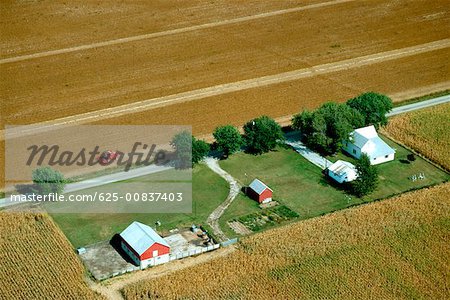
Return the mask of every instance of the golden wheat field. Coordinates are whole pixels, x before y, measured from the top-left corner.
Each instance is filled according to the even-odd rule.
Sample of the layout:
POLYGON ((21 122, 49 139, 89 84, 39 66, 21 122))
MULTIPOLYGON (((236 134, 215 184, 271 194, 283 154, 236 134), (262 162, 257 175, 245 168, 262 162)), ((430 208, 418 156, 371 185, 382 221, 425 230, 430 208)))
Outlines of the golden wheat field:
POLYGON ((450 219, 448 213, 450 209, 450 183, 409 193, 389 200, 366 205, 269 231, 253 236, 242 241, 238 250, 227 256, 196 267, 179 271, 170 275, 126 287, 123 291, 126 299, 310 299, 417 299, 421 298, 436 299, 448 299, 450 295, 450 247, 448 243, 450 236, 450 219))
POLYGON ((447 170, 450 170, 450 103, 396 116, 390 119, 388 126, 384 129, 387 134, 393 138, 405 144, 439 164, 447 170))
POLYGON ((0 279, 1 283, 0 294, 2 299, 98 299, 102 298, 90 290, 87 284, 83 279, 84 269, 66 238, 47 215, 27 213, 0 213, 0 279))

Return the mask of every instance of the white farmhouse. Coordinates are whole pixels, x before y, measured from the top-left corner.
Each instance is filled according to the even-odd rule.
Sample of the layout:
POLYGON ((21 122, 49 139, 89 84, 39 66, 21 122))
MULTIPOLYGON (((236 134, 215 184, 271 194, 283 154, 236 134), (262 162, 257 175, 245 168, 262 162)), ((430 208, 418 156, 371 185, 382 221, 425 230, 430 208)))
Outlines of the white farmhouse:
POLYGON ((338 160, 330 166, 328 167, 327 172, 329 176, 339 183, 348 182, 355 180, 357 177, 357 172, 356 167, 352 164, 348 162, 342 160, 338 160))
POLYGON ((379 164, 385 162, 394 160, 395 150, 385 143, 378 135, 373 125, 361 128, 360 128, 353 131, 350 135, 350 141, 344 142, 344 150, 355 158, 359 159, 362 153, 365 153, 370 159, 371 164, 374 165, 379 164))

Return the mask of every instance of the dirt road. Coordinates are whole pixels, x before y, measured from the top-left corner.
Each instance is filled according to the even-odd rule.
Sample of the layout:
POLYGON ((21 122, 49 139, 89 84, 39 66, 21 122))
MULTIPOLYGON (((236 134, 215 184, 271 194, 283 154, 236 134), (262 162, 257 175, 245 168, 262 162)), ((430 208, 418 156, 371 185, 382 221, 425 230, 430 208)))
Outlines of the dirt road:
POLYGON ((100 293, 111 300, 123 299, 122 295, 120 291, 126 286, 143 280, 148 280, 169 274, 173 272, 194 266, 221 257, 226 256, 236 250, 235 246, 228 246, 214 251, 208 252, 198 256, 190 257, 180 260, 178 260, 142 271, 138 271, 114 278, 101 283, 96 283, 89 279, 88 278, 88 283, 92 289, 100 293))
POLYGON ((218 221, 225 211, 231 204, 239 193, 241 189, 241 185, 237 181, 237 180, 224 170, 220 166, 217 159, 211 157, 207 157, 204 161, 211 170, 216 173, 223 178, 228 182, 230 186, 230 190, 229 194, 225 200, 213 211, 207 219, 207 223, 211 226, 215 234, 222 242, 228 239, 224 233, 221 229, 218 221))

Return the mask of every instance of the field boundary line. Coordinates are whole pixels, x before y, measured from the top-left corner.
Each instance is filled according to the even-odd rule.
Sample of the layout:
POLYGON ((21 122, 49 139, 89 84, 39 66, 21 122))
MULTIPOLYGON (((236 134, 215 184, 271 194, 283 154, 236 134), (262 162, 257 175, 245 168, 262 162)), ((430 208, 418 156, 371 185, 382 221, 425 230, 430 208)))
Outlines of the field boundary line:
POLYGON ((269 17, 301 11, 311 9, 324 7, 354 1, 356 0, 334 0, 297 7, 279 10, 253 15, 203 24, 180 28, 145 34, 121 38, 105 41, 82 45, 46 51, 30 54, 0 59, 0 64, 12 63, 21 61, 50 56, 74 52, 86 50, 113 45, 155 38, 189 32, 221 26, 234 24, 269 17))
POLYGON ((15 129, 11 128, 8 132, 3 132, 0 135, 6 138, 12 138, 29 135, 34 133, 57 129, 60 126, 66 126, 78 124, 84 124, 100 120, 112 118, 175 104, 202 99, 210 97, 244 90, 272 85, 330 73, 360 67, 422 53, 446 48, 450 47, 450 39, 444 39, 428 43, 387 51, 344 60, 286 72, 217 85, 165 96, 148 99, 118 106, 56 119, 28 125, 25 130, 20 126, 15 129))

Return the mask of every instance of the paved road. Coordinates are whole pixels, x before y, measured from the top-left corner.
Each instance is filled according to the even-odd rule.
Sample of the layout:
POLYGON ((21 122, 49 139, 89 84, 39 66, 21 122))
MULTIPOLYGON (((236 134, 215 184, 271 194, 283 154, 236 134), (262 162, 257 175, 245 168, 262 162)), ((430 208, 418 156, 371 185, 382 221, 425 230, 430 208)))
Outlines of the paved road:
MULTIPOLYGON (((333 163, 321 156, 315 152, 306 147, 299 139, 298 132, 287 133, 285 143, 291 146, 292 148, 306 159, 323 170, 330 166, 333 163)), ((412 111, 429 107, 436 105, 445 103, 450 101, 450 95, 440 97, 415 103, 394 108, 391 112, 387 114, 388 117, 412 111)))
POLYGON ((445 95, 447 96, 443 96, 424 101, 422 101, 415 103, 396 107, 389 113, 386 116, 390 117, 396 115, 420 109, 450 102, 450 95, 445 95))
MULTIPOLYGON (((82 182, 70 184, 66 186, 65 192, 72 192, 105 184, 128 179, 141 176, 166 170, 171 167, 163 167, 149 166, 146 167, 135 169, 128 172, 120 172, 115 174, 107 175, 95 179, 87 180, 82 182)), ((308 160, 323 169, 324 169, 332 163, 309 149, 302 143, 297 140, 292 136, 288 136, 287 143, 308 160)), ((387 114, 388 117, 412 111, 450 102, 450 95, 446 95, 428 100, 402 106, 394 108, 389 114, 387 114)), ((5 198, 0 200, 0 208, 13 204, 5 198)))
MULTIPOLYGON (((174 168, 169 166, 163 166, 149 165, 151 166, 142 167, 130 170, 127 172, 124 171, 112 174, 106 175, 91 179, 69 184, 67 184, 64 190, 64 193, 70 193, 107 184, 111 183, 125 180, 159 172, 165 171, 174 168)), ((19 204, 16 202, 12 202, 9 197, 7 198, 0 199, 0 208, 5 207, 12 205, 19 204)))
POLYGON ((310 162, 319 167, 323 170, 330 166, 332 162, 321 156, 317 153, 308 148, 300 141, 298 136, 295 135, 299 132, 295 132, 291 134, 287 134, 286 137, 285 143, 290 146, 297 152, 310 162))
POLYGON ((209 168, 223 178, 228 182, 230 186, 230 190, 229 194, 225 200, 213 211, 207 219, 207 222, 211 227, 215 235, 221 240, 219 241, 224 241, 228 239, 221 229, 218 223, 219 219, 234 200, 239 193, 240 192, 241 186, 234 177, 233 177, 219 166, 218 160, 212 157, 205 158, 205 162, 209 168))

